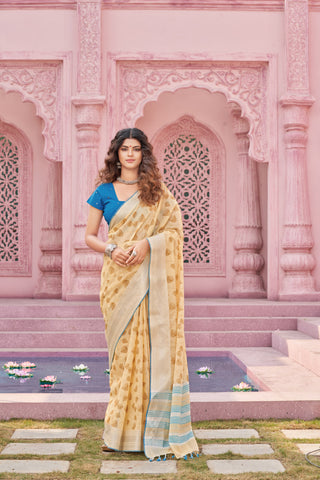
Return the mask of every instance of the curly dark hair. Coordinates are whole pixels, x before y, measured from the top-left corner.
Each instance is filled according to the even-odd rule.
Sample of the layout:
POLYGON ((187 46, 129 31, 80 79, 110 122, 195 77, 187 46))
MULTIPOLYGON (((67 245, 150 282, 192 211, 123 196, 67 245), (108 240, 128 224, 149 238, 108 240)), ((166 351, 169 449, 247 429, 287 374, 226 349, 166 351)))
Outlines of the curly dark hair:
POLYGON ((133 138, 139 141, 141 145, 142 155, 142 160, 139 167, 139 180, 138 184, 139 194, 141 201, 148 205, 154 205, 160 199, 162 192, 162 183, 161 174, 157 164, 157 160, 153 154, 153 148, 144 132, 137 128, 126 128, 117 132, 111 143, 105 159, 105 166, 99 172, 97 180, 97 185, 104 183, 113 183, 121 173, 121 167, 119 166, 118 150, 126 139, 133 138))

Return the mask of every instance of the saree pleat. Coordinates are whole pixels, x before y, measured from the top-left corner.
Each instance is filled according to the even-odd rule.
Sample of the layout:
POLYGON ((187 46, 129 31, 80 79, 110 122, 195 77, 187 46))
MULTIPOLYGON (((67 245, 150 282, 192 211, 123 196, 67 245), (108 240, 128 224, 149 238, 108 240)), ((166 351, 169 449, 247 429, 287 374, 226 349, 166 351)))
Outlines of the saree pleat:
POLYGON ((164 193, 160 201, 154 206, 141 205, 137 195, 132 197, 120 208, 110 224, 109 241, 126 249, 140 239, 149 238, 150 252, 141 265, 125 268, 118 266, 105 255, 101 278, 100 306, 104 315, 111 370, 110 377, 110 399, 105 418, 104 440, 107 446, 116 450, 143 451, 148 458, 172 452, 178 458, 199 450, 191 428, 188 372, 184 336, 184 310, 182 249, 183 241, 181 215, 178 205, 165 186, 164 193))
POLYGON ((149 382, 150 358, 148 320, 148 305, 146 296, 120 338, 115 351, 110 374, 110 399, 105 419, 104 441, 108 446, 117 450, 128 451, 143 451, 143 437, 145 425, 145 419, 149 398, 149 382))

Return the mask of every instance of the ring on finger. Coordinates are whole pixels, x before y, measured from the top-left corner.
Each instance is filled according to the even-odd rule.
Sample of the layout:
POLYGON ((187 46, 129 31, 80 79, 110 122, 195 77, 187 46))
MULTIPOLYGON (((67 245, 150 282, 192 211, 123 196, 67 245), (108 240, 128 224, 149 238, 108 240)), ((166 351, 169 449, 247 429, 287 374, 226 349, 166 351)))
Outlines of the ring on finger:
POLYGON ((137 254, 136 250, 134 249, 132 252, 132 256, 135 257, 137 254))

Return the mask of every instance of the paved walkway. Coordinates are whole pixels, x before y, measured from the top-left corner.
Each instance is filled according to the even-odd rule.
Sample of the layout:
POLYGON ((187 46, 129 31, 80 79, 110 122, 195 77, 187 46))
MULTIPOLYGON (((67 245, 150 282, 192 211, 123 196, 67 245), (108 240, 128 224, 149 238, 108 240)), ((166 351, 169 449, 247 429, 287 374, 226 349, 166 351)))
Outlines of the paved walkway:
MULTIPOLYGON (((69 472, 71 461, 45 460, 46 455, 74 454, 77 444, 77 429, 16 429, 10 440, 19 440, 11 442, 3 448, 0 455, 9 456, 13 458, 0 460, 0 473, 21 473, 25 474, 59 472, 69 472), (28 454, 43 457, 38 460, 18 459, 14 456, 28 454), (64 439, 75 439, 74 443, 63 442, 64 439), (22 440, 35 440, 35 443, 27 443, 22 440)), ((207 458, 206 463, 208 468, 212 473, 229 475, 250 472, 280 473, 286 471, 281 462, 272 458, 275 453, 269 444, 259 444, 259 433, 253 429, 201 429, 194 432, 199 440, 203 439, 213 441, 202 446, 202 455, 211 457, 229 452, 243 456, 243 459, 217 459, 207 458), (231 443, 236 439, 246 440, 250 439, 251 443, 231 443), (219 439, 231 440, 227 443, 218 443, 219 439), (261 458, 247 459, 252 456, 261 458), (253 438, 257 443, 252 443, 253 438)), ((157 461, 150 462, 144 461, 112 460, 112 455, 107 454, 105 458, 111 458, 101 461, 100 473, 107 476, 116 474, 135 475, 140 474, 161 475, 177 473, 179 468, 177 460, 157 461)), ((294 442, 302 455, 317 448, 319 444, 311 443, 296 443, 300 440, 311 440, 320 439, 320 430, 293 430, 282 430, 283 435, 294 442)))

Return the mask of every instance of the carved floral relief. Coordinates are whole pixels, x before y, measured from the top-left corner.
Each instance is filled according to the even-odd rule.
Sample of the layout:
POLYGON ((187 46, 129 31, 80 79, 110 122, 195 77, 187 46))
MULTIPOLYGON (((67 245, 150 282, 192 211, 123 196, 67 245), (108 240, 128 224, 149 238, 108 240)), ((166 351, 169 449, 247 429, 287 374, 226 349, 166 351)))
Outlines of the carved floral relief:
POLYGON ((37 115, 43 119, 44 125, 43 134, 45 141, 44 155, 50 160, 61 160, 59 155, 60 143, 60 136, 58 132, 60 107, 59 109, 61 90, 61 62, 34 62, 4 61, 0 63, 0 87, 8 92, 13 91, 20 92, 24 100, 30 101, 35 104, 37 115))
POLYGON ((241 107, 243 114, 249 118, 251 127, 249 134, 250 140, 250 154, 255 160, 266 161, 266 104, 267 87, 266 82, 267 64, 263 62, 235 62, 221 62, 193 61, 189 62, 175 61, 132 61, 118 60, 119 99, 119 117, 127 126, 131 126, 142 114, 144 106, 147 102, 156 100, 163 91, 172 91, 189 86, 195 86, 199 88, 205 88, 211 91, 224 93, 229 101, 237 101, 241 107))

